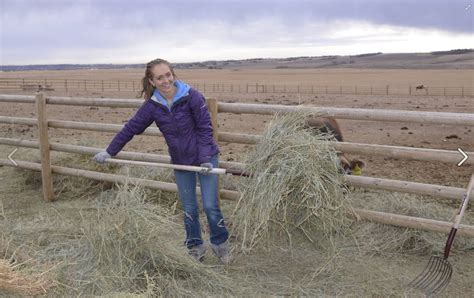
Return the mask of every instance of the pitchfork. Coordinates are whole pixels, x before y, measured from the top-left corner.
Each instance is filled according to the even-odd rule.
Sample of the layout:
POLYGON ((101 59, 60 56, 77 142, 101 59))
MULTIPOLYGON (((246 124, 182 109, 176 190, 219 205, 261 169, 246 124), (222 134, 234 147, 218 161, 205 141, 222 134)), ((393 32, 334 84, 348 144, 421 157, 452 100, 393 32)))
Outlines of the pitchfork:
POLYGON ((452 266, 447 260, 457 231, 459 227, 462 218, 467 207, 470 196, 470 194, 474 184, 474 174, 473 172, 467 190, 463 197, 461 205, 457 214, 445 245, 444 256, 431 256, 431 257, 427 266, 414 280, 410 282, 409 287, 415 288, 421 290, 428 296, 434 295, 440 293, 450 282, 452 274, 452 266))
POLYGON ((163 168, 169 168, 177 170, 181 170, 190 171, 208 174, 223 174, 232 173, 231 171, 221 168, 214 168, 210 169, 203 167, 183 165, 168 164, 162 163, 147 162, 127 160, 121 159, 115 159, 110 158, 106 159, 107 164, 108 163, 123 164, 127 164, 143 166, 147 166, 163 168))

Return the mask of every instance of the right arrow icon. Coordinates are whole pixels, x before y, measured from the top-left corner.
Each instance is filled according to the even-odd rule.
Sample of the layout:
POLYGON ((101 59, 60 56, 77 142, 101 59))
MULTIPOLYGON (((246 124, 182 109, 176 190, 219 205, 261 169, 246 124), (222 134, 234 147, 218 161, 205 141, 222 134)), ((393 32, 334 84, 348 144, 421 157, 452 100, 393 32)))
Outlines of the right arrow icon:
POLYGON ((461 148, 457 148, 458 151, 463 155, 463 159, 457 164, 458 167, 462 165, 469 157, 461 148))

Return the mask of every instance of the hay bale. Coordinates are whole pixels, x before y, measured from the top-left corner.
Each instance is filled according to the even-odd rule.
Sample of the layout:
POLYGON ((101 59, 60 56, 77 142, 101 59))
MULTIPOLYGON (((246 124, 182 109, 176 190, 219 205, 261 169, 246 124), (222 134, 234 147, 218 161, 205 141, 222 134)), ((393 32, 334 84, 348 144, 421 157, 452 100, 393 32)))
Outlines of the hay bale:
POLYGON ((344 194, 347 190, 343 184, 342 175, 337 154, 328 141, 332 136, 309 129, 305 126, 306 113, 292 113, 284 115, 276 115, 270 123, 263 135, 262 139, 248 157, 245 171, 251 174, 252 179, 248 179, 240 188, 241 196, 234 210, 234 232, 241 241, 241 250, 245 252, 250 250, 263 240, 271 240, 277 243, 281 241, 277 234, 285 234, 292 243, 294 236, 303 233, 308 241, 317 241, 323 246, 330 246, 332 236, 336 233, 343 234, 350 224, 351 220, 347 215, 350 209, 348 198, 344 194))

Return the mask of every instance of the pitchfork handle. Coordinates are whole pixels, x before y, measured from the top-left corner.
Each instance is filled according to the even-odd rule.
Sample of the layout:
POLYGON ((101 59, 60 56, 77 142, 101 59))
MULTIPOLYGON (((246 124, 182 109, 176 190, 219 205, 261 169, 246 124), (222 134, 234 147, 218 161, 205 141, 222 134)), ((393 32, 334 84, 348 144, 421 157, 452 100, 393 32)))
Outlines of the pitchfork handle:
POLYGON ((453 244, 454 238, 459 227, 459 225, 466 209, 470 198, 470 194, 472 189, 474 185, 474 173, 473 173, 470 180, 469 184, 467 188, 467 192, 464 195, 458 212, 455 218, 455 220, 450 232, 448 238, 446 242, 444 253, 444 259, 447 259, 449 255, 452 244, 453 244))

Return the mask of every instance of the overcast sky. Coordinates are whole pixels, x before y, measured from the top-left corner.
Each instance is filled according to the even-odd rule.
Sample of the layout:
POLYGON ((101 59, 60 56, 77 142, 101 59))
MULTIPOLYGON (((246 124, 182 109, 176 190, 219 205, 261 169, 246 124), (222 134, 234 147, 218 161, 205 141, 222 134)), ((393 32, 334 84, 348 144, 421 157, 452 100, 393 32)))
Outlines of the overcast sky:
POLYGON ((145 63, 157 57, 164 58, 172 62, 186 62, 230 59, 359 54, 374 52, 424 52, 465 48, 474 48, 473 29, 473 1, 459 0, 315 0, 311 1, 287 0, 248 0, 173 0, 136 0, 132 1, 108 0, 0 0, 0 65, 79 63, 145 63))

